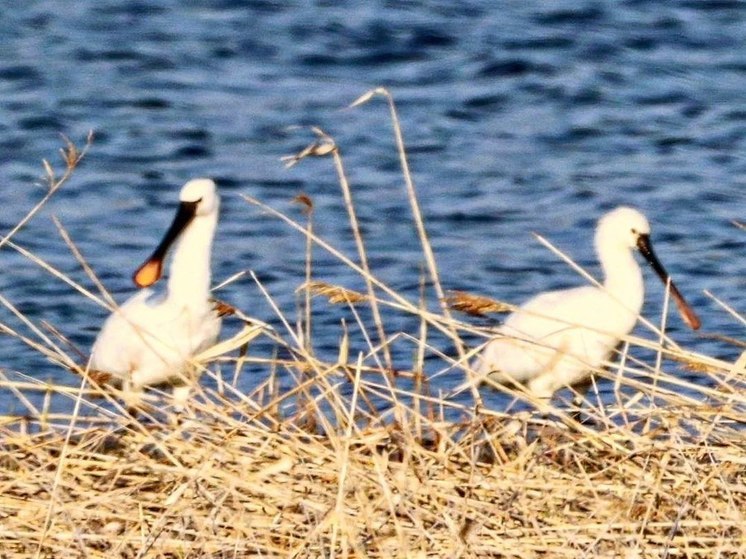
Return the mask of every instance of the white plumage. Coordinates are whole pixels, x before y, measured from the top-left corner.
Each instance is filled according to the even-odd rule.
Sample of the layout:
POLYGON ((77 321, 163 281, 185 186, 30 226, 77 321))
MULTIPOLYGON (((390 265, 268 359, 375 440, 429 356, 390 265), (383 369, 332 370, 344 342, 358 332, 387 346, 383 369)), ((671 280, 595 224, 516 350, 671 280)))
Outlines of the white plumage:
POLYGON ((650 225, 644 215, 632 208, 620 207, 601 217, 596 230, 595 246, 604 274, 603 288, 588 286, 542 293, 532 298, 509 316, 499 329, 498 336, 490 341, 471 366, 481 376, 488 375, 490 379, 505 386, 520 384, 538 398, 550 399, 555 392, 564 387, 571 387, 583 394, 589 384, 593 370, 603 366, 623 337, 632 331, 643 305, 644 287, 642 272, 633 255, 635 249, 641 252, 663 282, 670 282, 670 292, 686 323, 693 329, 700 328, 699 320, 680 294, 656 257, 649 242, 650 225))
POLYGON ((138 401, 144 387, 158 385, 174 385, 174 400, 177 405, 183 405, 188 395, 190 385, 199 373, 191 362, 192 357, 215 343, 220 332, 221 320, 214 308, 209 293, 211 278, 211 249, 218 218, 219 200, 214 181, 207 179, 195 179, 186 183, 181 190, 179 208, 172 224, 158 247, 133 276, 134 283, 143 289, 151 286, 161 278, 163 263, 170 245, 176 242, 166 293, 161 296, 146 288, 129 299, 111 314, 105 322, 92 348, 90 369, 111 374, 114 384, 120 385, 138 401))

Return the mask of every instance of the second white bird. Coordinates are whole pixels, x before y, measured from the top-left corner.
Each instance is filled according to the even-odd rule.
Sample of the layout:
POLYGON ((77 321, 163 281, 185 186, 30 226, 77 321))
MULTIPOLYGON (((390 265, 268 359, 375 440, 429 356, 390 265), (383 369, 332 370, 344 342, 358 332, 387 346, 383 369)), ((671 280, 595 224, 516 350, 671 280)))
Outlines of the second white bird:
POLYGON ((605 277, 602 288, 589 286, 543 293, 531 299, 509 316, 499 330, 498 336, 490 342, 471 365, 480 376, 488 375, 491 380, 506 386, 524 385, 530 393, 541 399, 550 399, 555 392, 564 387, 572 387, 582 395, 587 388, 593 372, 607 361, 622 338, 632 331, 643 305, 644 289, 642 272, 633 255, 635 249, 641 253, 664 283, 670 282, 670 292, 686 323, 693 329, 699 328, 700 321, 676 288, 653 251, 649 238, 650 226, 644 215, 632 208, 620 207, 601 217, 596 230, 595 246, 605 277))

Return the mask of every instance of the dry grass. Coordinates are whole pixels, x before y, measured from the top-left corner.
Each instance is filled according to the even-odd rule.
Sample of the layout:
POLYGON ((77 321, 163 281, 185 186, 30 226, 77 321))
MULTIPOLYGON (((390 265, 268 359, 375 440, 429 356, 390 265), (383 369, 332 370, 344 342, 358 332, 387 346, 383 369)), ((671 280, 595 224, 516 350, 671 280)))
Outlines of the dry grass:
POLYGON ((294 557, 362 556, 380 557, 591 556, 733 556, 744 552, 744 452, 737 440, 683 441, 674 424, 639 436, 626 432, 587 435, 520 422, 520 428, 537 429, 530 442, 522 434, 501 436, 504 418, 492 418, 466 425, 429 424, 433 438, 420 439, 402 425, 377 426, 312 436, 288 421, 270 427, 256 420, 235 420, 213 415, 174 432, 86 428, 66 442, 61 434, 14 435, 10 422, 3 430, 5 440, 0 501, 3 549, 6 556, 30 557, 41 549, 43 555, 93 557, 207 557, 285 556, 294 557))
MULTIPOLYGON (((601 405, 591 395, 582 424, 564 409, 533 402, 549 414, 491 411, 481 404, 474 386, 471 399, 433 393, 429 381, 447 373, 458 377, 471 355, 461 337, 486 335, 449 314, 448 305, 479 312, 505 312, 504 306, 466 293, 445 298, 408 169, 403 167, 438 311, 419 301, 409 301, 379 280, 367 266, 362 238, 357 241, 359 265, 313 231, 311 200, 305 201, 308 221, 303 225, 251 198, 245 198, 307 236, 308 260, 300 291, 305 296, 298 323, 281 315, 284 331, 278 332, 219 302, 221 308, 247 324, 236 336, 197 358, 207 369, 192 401, 189 416, 176 426, 160 411, 136 423, 121 409, 114 392, 102 392, 53 328, 26 321, 36 337, 24 337, 10 325, 0 323, 0 330, 81 376, 80 387, 62 387, 2 373, 0 387, 13 392, 26 409, 24 416, 0 416, 0 557, 172 557, 746 557, 746 449, 743 426, 746 421, 746 355, 733 364, 682 349, 660 332, 653 340, 629 336, 627 342, 652 358, 641 362, 624 349, 618 360, 596 376, 613 382, 613 401, 601 405), (310 342, 310 298, 318 294, 350 309, 369 350, 351 356, 348 330, 340 341, 338 355, 325 360, 315 355, 310 342), (365 279, 366 294, 314 278, 311 249, 327 251, 365 279), (358 317, 357 307, 374 304, 388 312, 406 313, 420 320, 418 332, 396 332, 377 311, 369 327, 358 317), (268 336, 279 350, 275 359, 254 356, 251 343, 259 336, 268 336), (237 381, 248 367, 265 379, 249 394, 240 393, 237 381), (73 412, 55 416, 47 406, 52 397, 72 399, 73 412), (676 373, 682 363, 702 377, 696 385, 676 373), (424 364, 427 357, 438 362, 438 371, 426 378, 424 364), (42 407, 32 404, 33 391, 48 395, 42 407), (393 367, 389 360, 404 353, 412 358, 393 367)), ((321 140, 289 160, 299 164, 307 155, 332 156, 339 178, 346 174, 334 140, 319 131, 321 140)), ((85 296, 109 304, 25 251, 27 256, 59 280, 71 282, 85 296)), ((395 118, 389 93, 377 89, 359 100, 358 105, 384 93, 395 118)), ((406 162, 398 121, 394 119, 400 154, 406 162)), ((503 389, 507 393, 531 403, 527 395, 503 389)), ((351 201, 350 186, 343 183, 344 200, 351 201)), ((24 251, 7 238, 1 244, 24 251)), ((65 161, 69 172, 78 164, 65 161)))

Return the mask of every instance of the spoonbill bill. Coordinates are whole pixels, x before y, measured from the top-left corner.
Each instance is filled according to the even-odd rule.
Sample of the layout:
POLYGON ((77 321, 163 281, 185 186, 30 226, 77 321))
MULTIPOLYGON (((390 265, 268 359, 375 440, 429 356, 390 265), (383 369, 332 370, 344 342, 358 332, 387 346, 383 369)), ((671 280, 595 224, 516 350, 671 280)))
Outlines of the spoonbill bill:
POLYGON ((191 358, 216 343, 220 330, 221 319, 210 298, 211 268, 211 249, 218 218, 219 200, 215 184, 211 179, 200 178, 188 181, 180 190, 178 212, 162 240, 150 257, 134 272, 133 281, 140 288, 149 288, 161 278, 165 258, 171 245, 176 243, 170 270, 166 292, 158 294, 151 289, 144 289, 130 298, 107 318, 92 348, 89 370, 111 375, 111 384, 121 387, 130 400, 138 403, 145 386, 173 385, 174 409, 179 409, 185 404, 192 383, 199 377, 199 371, 191 358))
POLYGON ((694 330, 700 328, 700 321, 674 284, 655 254, 650 241, 650 225, 643 213, 628 207, 619 207, 601 217, 595 231, 595 247, 604 275, 603 287, 587 286, 541 293, 530 299, 507 318, 495 338, 491 340, 473 362, 472 367, 480 378, 488 377, 502 386, 522 385, 537 398, 549 400, 557 390, 568 386, 576 391, 575 405, 579 405, 592 380, 592 374, 607 362, 623 337, 632 331, 643 305, 644 287, 642 271, 632 254, 635 249, 640 252, 663 282, 669 286, 671 296, 675 302, 685 323, 694 330))

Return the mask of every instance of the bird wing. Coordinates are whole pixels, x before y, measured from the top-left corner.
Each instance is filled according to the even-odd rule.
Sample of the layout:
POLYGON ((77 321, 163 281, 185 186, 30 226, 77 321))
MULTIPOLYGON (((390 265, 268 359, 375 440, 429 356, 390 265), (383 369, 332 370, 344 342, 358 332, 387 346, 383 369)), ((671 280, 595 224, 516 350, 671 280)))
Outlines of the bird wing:
POLYGON ((489 343, 474 365, 481 374, 492 373, 522 383, 557 367, 562 355, 567 355, 576 365, 565 362, 561 366, 580 368, 583 362, 592 366, 607 358, 617 340, 607 332, 616 331, 615 317, 619 312, 619 304, 603 290, 590 286, 542 293, 531 299, 509 316, 499 331, 499 336, 489 343))
POLYGON ((112 373, 120 377, 138 368, 143 352, 137 350, 143 343, 134 326, 141 323, 143 310, 147 308, 147 302, 152 293, 147 289, 139 292, 129 299, 106 319, 95 341, 91 351, 91 369, 112 373))

